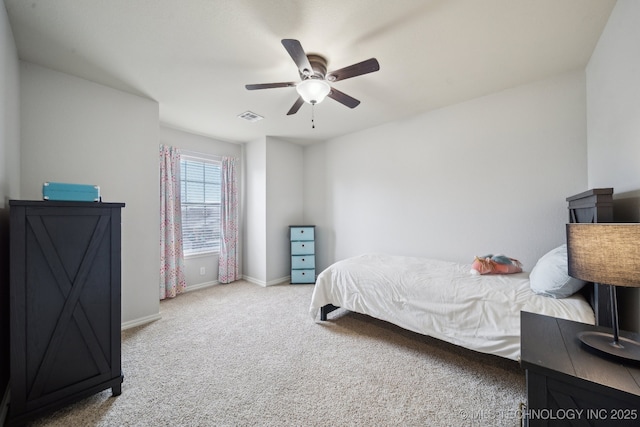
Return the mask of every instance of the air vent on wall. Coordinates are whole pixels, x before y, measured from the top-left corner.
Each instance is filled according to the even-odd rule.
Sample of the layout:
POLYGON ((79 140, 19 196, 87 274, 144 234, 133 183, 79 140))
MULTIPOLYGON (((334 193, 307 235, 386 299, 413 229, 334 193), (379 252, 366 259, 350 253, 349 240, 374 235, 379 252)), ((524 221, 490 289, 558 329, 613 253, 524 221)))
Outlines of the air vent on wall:
POLYGON ((256 122, 263 119, 264 117, 250 111, 247 111, 237 116, 240 118, 246 120, 250 122, 256 122))

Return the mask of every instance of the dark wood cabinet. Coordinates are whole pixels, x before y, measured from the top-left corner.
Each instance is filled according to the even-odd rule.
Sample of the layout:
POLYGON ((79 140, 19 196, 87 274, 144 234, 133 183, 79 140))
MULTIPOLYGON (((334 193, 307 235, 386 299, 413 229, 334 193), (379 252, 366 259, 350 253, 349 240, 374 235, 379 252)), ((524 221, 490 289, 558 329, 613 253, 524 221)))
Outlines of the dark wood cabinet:
MULTIPOLYGON (((521 365, 526 371, 527 405, 525 413, 526 426, 640 426, 640 366, 623 362, 584 346, 577 337, 578 332, 587 330, 610 331, 610 329, 526 312, 521 312, 521 365)), ((627 333, 637 340, 640 335, 627 333)))
POLYGON ((12 200, 10 204, 10 377, 11 397, 9 409, 9 425, 16 425, 102 390, 111 388, 113 395, 120 395, 122 382, 120 325, 121 321, 121 215, 122 203, 23 201, 12 200))

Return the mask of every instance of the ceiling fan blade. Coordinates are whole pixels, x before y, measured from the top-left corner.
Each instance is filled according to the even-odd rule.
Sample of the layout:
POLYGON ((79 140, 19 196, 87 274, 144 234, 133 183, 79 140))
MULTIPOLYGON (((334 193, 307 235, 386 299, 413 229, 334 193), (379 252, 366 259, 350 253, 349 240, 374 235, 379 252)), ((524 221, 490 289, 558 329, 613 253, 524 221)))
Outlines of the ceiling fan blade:
POLYGON ((272 88, 289 87, 293 87, 297 84, 293 82, 284 82, 282 83, 276 83, 254 84, 249 84, 245 85, 246 89, 249 90, 267 89, 272 88))
POLYGON ((362 62, 334 71, 327 74, 327 80, 331 81, 331 82, 343 80, 365 74, 377 71, 381 68, 376 58, 371 58, 362 62))
POLYGON ((292 115, 296 113, 304 103, 304 101, 302 97, 298 97, 298 98, 294 104, 291 108, 287 113, 287 115, 292 115))
POLYGON ((337 101, 350 108, 356 108, 360 103, 360 101, 332 87, 328 95, 331 98, 337 101))
POLYGON ((300 73, 306 76, 313 74, 313 70, 310 63, 308 58, 299 41, 294 39, 283 39, 281 42, 291 57, 298 67, 300 73))

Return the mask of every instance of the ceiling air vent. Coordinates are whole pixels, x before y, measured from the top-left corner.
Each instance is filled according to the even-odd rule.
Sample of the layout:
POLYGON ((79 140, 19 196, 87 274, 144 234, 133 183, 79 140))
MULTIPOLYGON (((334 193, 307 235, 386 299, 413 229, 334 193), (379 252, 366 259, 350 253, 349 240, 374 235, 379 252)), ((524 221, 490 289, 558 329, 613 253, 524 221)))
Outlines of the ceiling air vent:
POLYGON ((250 122, 256 122, 263 119, 264 117, 250 111, 247 111, 237 116, 240 118, 246 120, 250 122))

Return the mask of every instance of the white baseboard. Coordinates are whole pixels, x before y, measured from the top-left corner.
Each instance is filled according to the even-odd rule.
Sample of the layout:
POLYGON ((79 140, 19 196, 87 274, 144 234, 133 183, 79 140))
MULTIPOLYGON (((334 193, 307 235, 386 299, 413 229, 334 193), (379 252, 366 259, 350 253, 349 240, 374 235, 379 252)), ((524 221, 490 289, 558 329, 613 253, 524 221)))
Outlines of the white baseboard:
POLYGON ((187 286, 185 292, 189 292, 193 291, 207 288, 216 285, 220 284, 220 282, 216 280, 215 281, 205 282, 197 284, 187 286))
MULTIPOLYGON (((132 320, 121 324, 121 330, 124 330, 143 325, 161 319, 160 313, 148 316, 132 320)), ((266 282, 244 275, 241 277, 247 281, 264 287, 276 285, 289 282, 291 276, 288 276, 266 282)), ((188 286, 185 292, 189 292, 207 288, 220 284, 220 281, 212 281, 188 286)))
POLYGON ((129 321, 121 323, 121 330, 124 330, 143 325, 161 319, 161 315, 158 313, 156 314, 147 316, 129 321))
POLYGON ((266 286, 266 282, 261 281, 252 277, 246 275, 242 275, 242 279, 254 284, 262 286, 266 286))
MULTIPOLYGON (((139 326, 153 322, 157 320, 161 319, 161 315, 159 313, 128 321, 121 324, 121 330, 124 330, 139 326)), ((185 293, 210 287, 220 283, 217 281, 211 281, 189 286, 186 288, 185 293)))
POLYGON ((290 276, 288 276, 281 278, 272 280, 267 282, 245 275, 243 275, 242 278, 247 281, 251 283, 257 284, 257 285, 265 287, 269 286, 278 285, 286 282, 287 284, 290 280, 290 276))
POLYGON ((290 276, 286 276, 281 278, 272 280, 268 282, 266 286, 270 286, 277 285, 290 282, 290 276))

